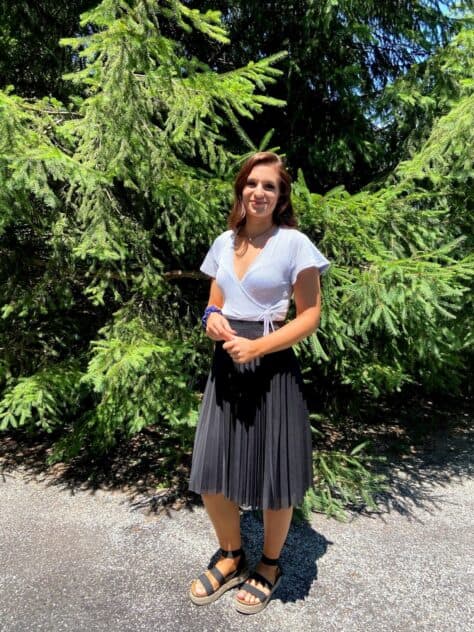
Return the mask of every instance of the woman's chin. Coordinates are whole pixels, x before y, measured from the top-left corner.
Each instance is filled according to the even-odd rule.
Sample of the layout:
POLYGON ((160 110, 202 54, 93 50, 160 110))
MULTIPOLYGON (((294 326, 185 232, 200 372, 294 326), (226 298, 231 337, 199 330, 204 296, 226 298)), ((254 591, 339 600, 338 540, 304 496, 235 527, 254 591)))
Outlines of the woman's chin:
POLYGON ((264 208, 250 207, 248 211, 248 215, 252 217, 263 219, 268 218, 272 216, 272 211, 269 211, 267 206, 264 208))

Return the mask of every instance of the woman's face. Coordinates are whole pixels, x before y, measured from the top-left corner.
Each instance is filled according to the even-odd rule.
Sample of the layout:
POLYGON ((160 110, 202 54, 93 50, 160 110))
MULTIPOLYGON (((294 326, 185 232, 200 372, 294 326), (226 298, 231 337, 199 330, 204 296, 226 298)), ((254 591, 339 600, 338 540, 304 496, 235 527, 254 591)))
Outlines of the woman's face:
POLYGON ((279 198, 280 191, 278 166, 274 164, 257 164, 251 171, 248 176, 242 192, 242 199, 246 213, 247 218, 263 219, 269 217, 271 217, 279 198))

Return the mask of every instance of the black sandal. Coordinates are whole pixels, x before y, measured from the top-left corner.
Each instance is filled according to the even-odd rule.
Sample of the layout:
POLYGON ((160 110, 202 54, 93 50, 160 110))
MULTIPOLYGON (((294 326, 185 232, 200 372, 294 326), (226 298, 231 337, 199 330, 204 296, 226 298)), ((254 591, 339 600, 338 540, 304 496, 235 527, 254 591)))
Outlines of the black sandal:
POLYGON ((262 554, 261 559, 262 562, 267 565, 277 566, 277 572, 275 581, 273 584, 267 579, 259 573, 255 571, 250 575, 241 589, 246 591, 257 597, 260 601, 260 603, 252 604, 245 603, 237 597, 235 598, 237 612, 238 611, 245 614, 254 614, 263 610, 268 604, 273 594, 277 588, 282 578, 282 573, 281 569, 278 565, 279 558, 272 559, 262 554), (270 593, 268 595, 257 587, 248 582, 252 579, 270 589, 270 593))
POLYGON ((205 572, 201 574, 198 579, 202 584, 206 591, 206 595, 200 596, 194 594, 193 589, 194 584, 197 580, 192 583, 189 593, 189 596, 192 602, 197 605, 203 605, 214 602, 226 591, 244 582, 247 578, 249 574, 245 553, 242 548, 232 551, 226 551, 221 548, 220 550, 221 557, 230 558, 235 558, 241 556, 236 570, 225 577, 216 566, 210 567, 209 571, 218 582, 218 586, 215 590, 205 572))

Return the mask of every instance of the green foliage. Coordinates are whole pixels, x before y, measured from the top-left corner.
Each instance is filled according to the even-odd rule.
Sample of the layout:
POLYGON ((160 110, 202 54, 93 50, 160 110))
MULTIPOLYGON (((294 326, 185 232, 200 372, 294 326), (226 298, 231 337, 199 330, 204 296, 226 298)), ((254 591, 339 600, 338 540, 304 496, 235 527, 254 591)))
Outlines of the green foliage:
POLYGON ((342 521, 348 520, 346 508, 350 507, 354 509, 364 508, 377 510, 376 495, 382 491, 389 489, 386 484, 386 476, 375 472, 371 462, 384 462, 386 457, 378 457, 364 454, 368 442, 363 442, 351 450, 348 454, 340 451, 315 451, 314 456, 315 481, 313 487, 308 490, 302 503, 298 508, 297 519, 308 519, 312 511, 317 511, 342 521))
POLYGON ((473 176, 471 148, 473 139, 474 115, 472 84, 464 79, 473 75, 474 38, 462 32, 439 58, 446 69, 451 57, 455 68, 460 48, 467 64, 463 75, 458 71, 456 88, 448 110, 433 121, 430 131, 417 151, 398 165, 386 180, 352 195, 340 187, 323 196, 309 193, 301 173, 295 186, 296 202, 304 229, 317 240, 322 234, 321 249, 336 261, 324 280, 324 305, 320 330, 304 346, 307 354, 337 381, 373 395, 401 390, 404 384, 417 383, 428 389, 455 391, 463 384, 472 364, 472 286, 474 272, 473 239, 473 176))
POLYGON ((28 377, 22 377, 12 381, 5 390, 0 405, 0 431, 10 427, 37 427, 50 432, 59 427, 63 426, 67 417, 77 410, 81 393, 78 387, 82 375, 78 367, 71 363, 65 363, 40 370, 28 377))
POLYGON ((117 323, 98 331, 102 338, 92 343, 92 356, 83 380, 99 398, 92 421, 94 427, 105 440, 113 436, 113 431, 118 428, 123 429, 129 434, 133 434, 162 418, 172 426, 193 422, 197 401, 196 393, 190 387, 190 376, 186 376, 182 368, 192 365, 194 350, 176 339, 159 338, 156 333, 147 330, 137 317, 128 323, 118 319, 117 323))
POLYGON ((119 436, 131 436, 146 427, 158 424, 176 434, 186 436, 186 432, 180 428, 185 425, 192 429, 195 424, 199 399, 193 386, 194 380, 192 370, 196 363, 196 348, 187 343, 170 337, 170 331, 152 331, 142 317, 135 317, 127 322, 125 311, 114 315, 114 322, 98 331, 100 338, 91 343, 90 360, 81 381, 82 386, 90 393, 95 404, 76 420, 68 438, 57 445, 50 460, 52 462, 77 455, 86 439, 92 449, 100 452, 114 445, 119 436))
POLYGON ((437 118, 448 113, 462 96, 472 92, 472 50, 473 46, 472 13, 464 19, 471 24, 471 28, 460 31, 447 46, 439 50, 423 63, 414 64, 409 71, 386 88, 376 106, 377 115, 390 123, 390 136, 388 140, 390 147, 396 149, 397 158, 409 155, 413 155, 427 139, 437 118))
POLYGON ((187 57, 178 43, 167 35, 167 28, 198 31, 218 42, 227 41, 216 12, 202 14, 172 0, 158 3, 147 0, 128 3, 106 0, 80 18, 85 34, 62 42, 82 62, 68 77, 78 94, 68 108, 51 98, 30 102, 7 91, 0 93, 0 246, 2 250, 1 322, 0 335, 5 353, 1 366, 4 385, 2 429, 36 422, 49 430, 58 425, 62 413, 65 432, 50 460, 73 457, 86 445, 97 451, 109 449, 120 435, 130 436, 148 425, 159 424, 186 444, 196 418, 204 358, 202 333, 197 332, 196 280, 191 288, 169 285, 178 269, 195 266, 222 223, 229 204, 229 173, 239 158, 226 147, 225 129, 237 131, 250 150, 254 147, 239 125, 238 118, 258 115, 264 106, 282 103, 259 93, 281 73, 272 66, 282 58, 281 54, 220 75, 196 59, 187 57), (69 406, 72 384, 64 367, 74 361, 79 369, 74 382, 77 401, 69 406))
MULTIPOLYGON (((221 71, 226 71, 285 49, 289 54, 280 67, 285 71, 270 90, 271 95, 286 100, 286 108, 266 111, 266 126, 275 129, 274 143, 285 150, 295 174, 299 168, 303 171, 311 190, 327 191, 342 183, 352 192, 392 169, 403 154, 404 140, 424 119, 428 100, 436 100, 437 94, 432 94, 428 82, 420 93, 425 100, 421 110, 419 101, 404 124, 398 118, 401 100, 394 95, 385 100, 383 90, 398 78, 402 80, 413 65, 428 60, 467 24, 472 24, 466 12, 473 7, 471 0, 444 2, 433 0, 321 0, 309 2, 304 0, 276 3, 257 0, 189 0, 190 5, 201 10, 211 7, 221 9, 233 47, 221 45, 209 47, 207 41, 198 34, 185 43, 186 48, 221 71)), ((410 99, 416 99, 416 88, 408 79, 402 105, 406 109, 410 99)), ((261 137, 260 120, 245 123, 245 128, 251 137, 261 137)), ((439 86, 450 84, 450 74, 439 72, 439 86)))
POLYGON ((54 0, 42 0, 38 3, 27 0, 0 0, 0 88, 10 84, 15 86, 17 93, 28 98, 40 98, 45 95, 54 95, 60 99, 66 98, 71 92, 70 86, 62 78, 63 73, 70 70, 76 65, 77 60, 66 54, 59 44, 60 37, 76 34, 80 31, 79 22, 79 14, 96 4, 96 0, 68 0, 68 2, 58 2, 54 0))

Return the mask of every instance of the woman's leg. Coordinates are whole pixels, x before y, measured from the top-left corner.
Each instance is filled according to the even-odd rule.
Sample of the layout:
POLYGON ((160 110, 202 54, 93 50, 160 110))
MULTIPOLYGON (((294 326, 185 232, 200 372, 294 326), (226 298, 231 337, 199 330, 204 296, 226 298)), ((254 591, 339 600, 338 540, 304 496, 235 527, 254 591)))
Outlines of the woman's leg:
MULTIPOLYGON (((225 497, 221 494, 203 494, 202 496, 205 507, 208 514, 214 527, 220 547, 225 550, 238 550, 241 546, 240 521, 239 506, 225 497)), ((236 570, 241 556, 234 558, 221 558, 216 565, 220 572, 225 576, 236 570)), ((196 580, 193 587, 193 592, 198 596, 202 596, 206 595, 206 591, 200 581, 196 580)), ((212 574, 206 573, 213 587, 217 589, 218 583, 212 574)))
MULTIPOLYGON (((274 559, 279 557, 287 536, 291 522, 293 507, 287 509, 275 510, 264 510, 263 514, 264 524, 264 542, 263 553, 269 558, 274 559)), ((277 566, 267 565, 260 561, 255 570, 265 577, 273 584, 276 578, 277 566)), ((250 604, 259 603, 259 599, 250 593, 241 589, 237 595, 240 600, 250 604)), ((270 592, 268 588, 253 580, 249 582, 254 585, 267 594, 270 592)))

